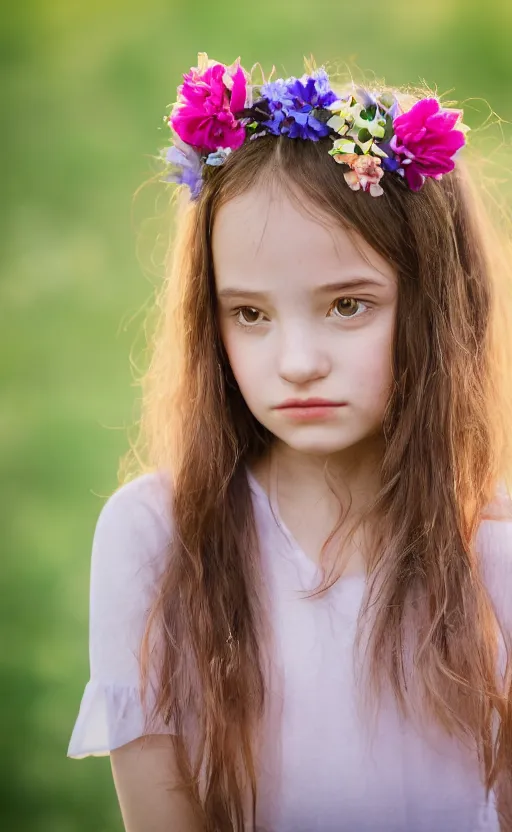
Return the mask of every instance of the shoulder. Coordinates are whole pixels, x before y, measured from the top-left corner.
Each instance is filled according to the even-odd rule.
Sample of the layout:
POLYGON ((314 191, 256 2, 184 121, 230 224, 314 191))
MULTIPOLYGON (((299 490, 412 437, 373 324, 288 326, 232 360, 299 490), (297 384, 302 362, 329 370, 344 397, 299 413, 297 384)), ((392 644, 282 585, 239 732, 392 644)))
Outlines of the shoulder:
POLYGON ((160 470, 143 474, 119 487, 107 500, 100 513, 98 522, 104 523, 114 519, 126 518, 127 513, 137 525, 150 515, 155 519, 163 521, 169 520, 168 513, 170 504, 171 486, 170 474, 160 470))
POLYGON ((499 619, 508 632, 512 635, 512 499, 504 493, 498 495, 488 507, 482 518, 476 537, 476 543, 481 565, 482 575, 499 619))
POLYGON ((136 618, 146 610, 154 593, 156 585, 165 570, 172 532, 171 501, 172 497, 170 476, 159 471, 144 474, 123 485, 109 497, 100 512, 95 528, 92 546, 90 586, 91 628, 103 628, 107 622, 117 618, 119 625, 129 617, 136 618))
POLYGON ((128 560, 130 552, 137 551, 139 556, 148 563, 160 554, 162 547, 166 547, 172 532, 171 504, 172 494, 172 486, 169 474, 161 470, 141 475, 119 487, 107 500, 100 512, 95 529, 93 547, 97 549, 100 544, 106 555, 122 554, 122 560, 128 560))

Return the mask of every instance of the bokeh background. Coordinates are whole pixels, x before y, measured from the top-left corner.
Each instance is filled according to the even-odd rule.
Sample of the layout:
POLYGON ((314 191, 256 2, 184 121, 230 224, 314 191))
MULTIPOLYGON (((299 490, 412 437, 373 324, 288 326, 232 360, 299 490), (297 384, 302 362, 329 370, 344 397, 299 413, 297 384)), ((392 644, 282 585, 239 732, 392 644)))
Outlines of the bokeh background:
POLYGON ((138 390, 133 377, 139 361, 143 319, 159 277, 158 233, 161 196, 148 187, 134 200, 135 191, 155 172, 151 156, 167 143, 162 118, 184 71, 196 63, 198 50, 228 64, 240 55, 246 68, 260 60, 267 73, 275 63, 278 75, 302 74, 304 57, 313 54, 318 62, 346 62, 395 84, 424 82, 449 98, 466 103, 465 122, 477 129, 494 162, 490 175, 499 194, 511 203, 510 150, 512 107, 512 6, 508 0, 431 0, 427 3, 393 0, 350 3, 315 0, 203 3, 174 0, 45 0, 26 0, 5 8, 0 26, 3 94, 1 207, 3 240, 0 288, 2 393, 0 413, 0 451, 2 463, 2 617, 6 639, 1 671, 1 706, 4 774, 1 779, 1 829, 32 832, 120 832, 122 827, 107 758, 66 759, 67 746, 88 674, 88 586, 91 543, 95 522, 105 498, 116 488, 119 459, 127 449, 129 429, 137 417, 138 390))

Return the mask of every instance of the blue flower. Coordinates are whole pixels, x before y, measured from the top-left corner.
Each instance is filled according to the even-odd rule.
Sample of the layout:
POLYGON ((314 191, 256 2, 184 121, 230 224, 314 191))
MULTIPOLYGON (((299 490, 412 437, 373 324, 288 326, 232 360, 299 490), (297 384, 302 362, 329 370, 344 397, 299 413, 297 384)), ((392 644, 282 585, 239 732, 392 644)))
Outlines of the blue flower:
POLYGON ((172 182, 178 184, 184 184, 190 188, 192 199, 197 199, 201 190, 202 184, 202 169, 201 158, 197 152, 190 146, 178 139, 175 144, 168 149, 166 155, 166 161, 177 169, 172 171, 165 177, 165 181, 172 182))
POLYGON ((398 171, 402 164, 402 162, 396 155, 388 141, 380 141, 378 144, 379 149, 385 152, 388 155, 385 157, 381 157, 381 166, 384 171, 390 172, 394 172, 398 171))
POLYGON ((223 165, 226 160, 228 156, 232 151, 230 147, 226 148, 218 148, 217 151, 209 153, 205 161, 205 165, 215 166, 219 166, 223 165))
POLYGON ((362 105, 363 109, 367 109, 373 106, 377 106, 378 104, 377 99, 373 93, 368 90, 364 87, 358 86, 355 91, 355 96, 358 102, 362 105))
POLYGON ((393 172, 397 171, 401 166, 402 162, 396 159, 392 158, 381 158, 381 166, 384 171, 393 172))
POLYGON ((311 76, 305 75, 300 79, 292 77, 286 80, 279 79, 274 82, 266 84, 261 87, 261 94, 266 100, 270 118, 260 122, 262 126, 266 127, 268 132, 275 135, 284 134, 291 138, 300 138, 316 141, 320 138, 329 135, 330 129, 321 121, 313 115, 313 110, 325 108, 330 104, 337 100, 336 94, 330 89, 328 75, 324 69, 318 69, 311 76))
POLYGON ((326 124, 321 122, 310 113, 312 109, 310 105, 306 105, 299 110, 290 110, 288 114, 287 123, 282 127, 281 132, 285 134, 290 138, 301 138, 316 141, 320 138, 328 135, 330 131, 326 124))
POLYGON ((400 106, 396 97, 391 92, 384 92, 376 95, 362 86, 356 87, 355 94, 358 102, 362 104, 363 108, 367 109, 373 106, 378 107, 381 113, 388 116, 393 120, 400 112, 400 106))
POLYGON ((282 131, 283 127, 283 123, 286 117, 287 110, 281 109, 276 109, 272 114, 270 119, 265 121, 261 121, 261 125, 267 128, 267 132, 268 132, 274 135, 280 135, 282 131))
MULTIPOLYGON (((330 88, 329 80, 327 72, 322 68, 314 71, 312 76, 315 80, 315 88, 319 96, 323 96, 329 94, 335 95, 330 88)), ((323 106, 327 106, 324 102, 323 106)))
POLYGON ((301 80, 295 79, 289 79, 294 81, 289 87, 289 90, 297 102, 301 102, 303 105, 307 104, 314 108, 326 108, 330 104, 337 100, 336 94, 330 89, 327 74, 325 70, 319 69, 311 76, 303 76, 301 80))
POLYGON ((261 96, 267 100, 271 112, 284 108, 293 107, 294 102, 289 90, 289 82, 296 79, 289 79, 286 81, 283 79, 278 79, 274 82, 269 82, 263 85, 260 89, 261 96))

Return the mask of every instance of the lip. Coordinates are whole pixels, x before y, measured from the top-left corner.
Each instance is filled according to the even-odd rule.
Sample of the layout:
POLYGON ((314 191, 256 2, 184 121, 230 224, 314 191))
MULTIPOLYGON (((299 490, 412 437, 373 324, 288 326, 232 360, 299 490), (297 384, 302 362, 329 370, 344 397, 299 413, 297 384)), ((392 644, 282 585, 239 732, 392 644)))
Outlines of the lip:
POLYGON ((314 398, 302 400, 292 399, 283 402, 277 409, 282 413, 284 418, 297 422, 328 421, 336 417, 338 411, 347 403, 339 402, 334 402, 323 399, 314 398))
POLYGON ((346 402, 337 402, 321 398, 309 398, 307 399, 289 399, 277 406, 277 409, 296 409, 319 408, 325 407, 326 408, 330 408, 344 406, 346 402))

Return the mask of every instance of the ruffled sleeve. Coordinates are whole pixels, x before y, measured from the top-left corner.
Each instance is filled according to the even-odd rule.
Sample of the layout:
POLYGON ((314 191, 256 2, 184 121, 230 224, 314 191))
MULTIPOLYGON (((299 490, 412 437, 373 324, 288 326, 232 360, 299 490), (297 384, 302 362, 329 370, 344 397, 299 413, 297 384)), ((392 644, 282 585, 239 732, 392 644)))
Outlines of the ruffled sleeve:
MULTIPOLYGON (((157 582, 164 569, 171 532, 169 504, 169 477, 160 471, 143 475, 124 485, 109 498, 100 513, 93 538, 91 562, 89 636, 90 678, 85 688, 67 752, 68 757, 79 758, 91 755, 104 755, 144 734, 144 718, 139 691, 139 650, 150 606, 155 596, 157 582)), ((151 733, 171 733, 171 729, 161 720, 151 726, 151 733)), ((151 705, 151 685, 148 692, 151 705)))

